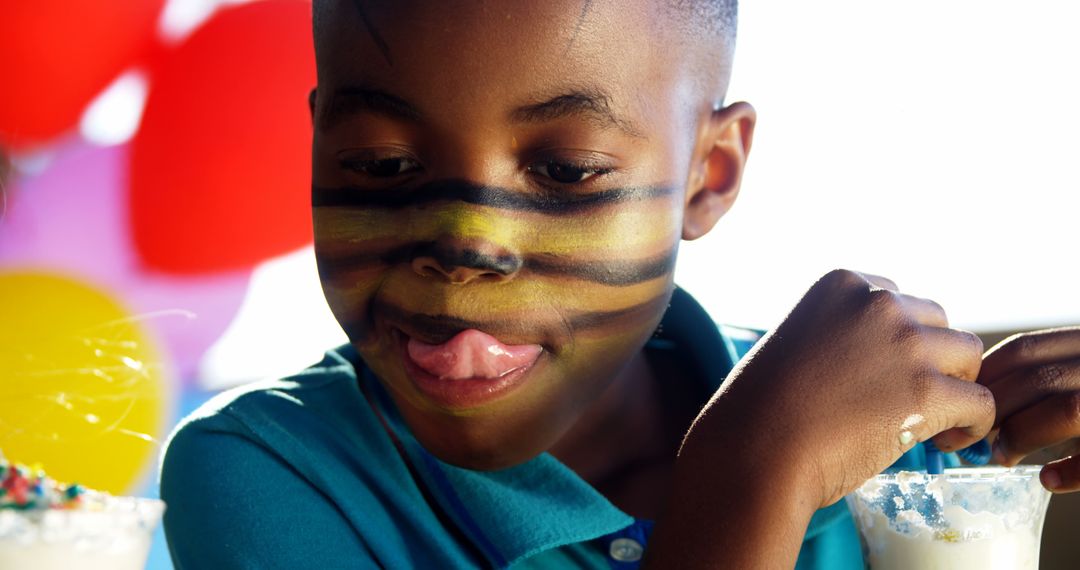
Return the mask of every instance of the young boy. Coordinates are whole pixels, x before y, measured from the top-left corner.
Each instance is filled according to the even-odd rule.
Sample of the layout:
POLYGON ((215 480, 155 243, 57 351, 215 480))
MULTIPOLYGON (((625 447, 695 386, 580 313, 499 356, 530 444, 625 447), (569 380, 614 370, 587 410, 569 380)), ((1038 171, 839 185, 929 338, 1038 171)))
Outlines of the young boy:
MULTIPOLYGON (((352 341, 303 374, 222 395, 185 422, 170 442, 161 473, 167 532, 176 568, 265 568, 650 567, 862 567, 858 543, 841 497, 931 436, 945 450, 964 448, 998 427, 997 461, 1012 464, 1034 449, 1078 436, 1080 332, 1068 329, 1025 337, 983 357, 977 336, 949 328, 940 306, 900 292, 885 278, 835 270, 812 287, 786 320, 736 366, 741 351, 671 279, 679 241, 705 235, 736 200, 756 116, 745 102, 723 106, 736 32, 734 0, 387 2, 317 0, 314 5, 318 87, 312 95, 315 246, 327 301, 352 341)), ((1066 461, 1044 471, 1044 483, 1072 490, 1080 481, 1078 462, 1066 461)))

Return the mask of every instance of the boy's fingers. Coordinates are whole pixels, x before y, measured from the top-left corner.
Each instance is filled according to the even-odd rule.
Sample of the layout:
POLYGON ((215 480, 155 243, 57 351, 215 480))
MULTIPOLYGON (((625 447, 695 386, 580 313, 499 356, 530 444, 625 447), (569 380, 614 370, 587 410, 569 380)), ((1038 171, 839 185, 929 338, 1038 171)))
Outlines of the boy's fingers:
POLYGON ((1060 493, 1073 492, 1080 490, 1080 456, 1074 456, 1049 463, 1044 467, 1040 475, 1041 482, 1049 490, 1060 493))
POLYGON ((980 383, 990 385, 1000 380, 1014 370, 1060 361, 1080 358, 1080 327, 1066 327, 1021 334, 1009 338, 992 348, 985 357, 979 379, 980 383))
POLYGON ((1048 363, 1013 371, 989 386, 995 397, 997 404, 997 416, 995 425, 1017 412, 1051 396, 1080 390, 1080 358, 1069 361, 1048 363))
MULTIPOLYGON (((948 327, 948 320, 944 308, 935 301, 928 299, 905 294, 897 293, 896 296, 901 302, 908 314, 914 318, 920 324, 933 327, 939 327, 943 328, 948 327)), ((980 360, 982 355, 980 350, 980 360)))
POLYGON ((860 272, 856 272, 868 282, 873 285, 890 291, 897 292, 899 289, 896 283, 886 277, 860 272))
POLYGON ((1049 397, 1006 418, 1002 424, 994 445, 994 461, 1006 465, 1014 465, 1028 455, 1043 448, 1061 443, 1073 438, 1080 436, 1080 390, 1049 397))
POLYGON ((993 396, 987 388, 974 382, 943 376, 935 383, 938 393, 935 399, 944 408, 938 413, 944 413, 947 420, 942 431, 933 439, 942 450, 953 450, 966 447, 985 437, 992 427, 994 418, 994 403, 993 396))
POLYGON ((948 376, 971 382, 975 381, 979 374, 983 346, 980 338, 972 332, 953 329, 930 326, 923 327, 920 334, 928 341, 927 345, 934 351, 932 357, 934 363, 940 372, 948 376))

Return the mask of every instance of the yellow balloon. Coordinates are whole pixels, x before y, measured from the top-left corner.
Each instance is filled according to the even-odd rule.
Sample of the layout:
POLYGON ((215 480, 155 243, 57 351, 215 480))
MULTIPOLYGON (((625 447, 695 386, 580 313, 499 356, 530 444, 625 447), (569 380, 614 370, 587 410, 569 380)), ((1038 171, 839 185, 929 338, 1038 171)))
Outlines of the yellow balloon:
POLYGON ((139 321, 103 291, 66 277, 38 272, 0 273, 0 449, 8 460, 29 464, 40 463, 51 478, 120 494, 130 492, 156 454, 165 427, 167 384, 161 355, 139 321))

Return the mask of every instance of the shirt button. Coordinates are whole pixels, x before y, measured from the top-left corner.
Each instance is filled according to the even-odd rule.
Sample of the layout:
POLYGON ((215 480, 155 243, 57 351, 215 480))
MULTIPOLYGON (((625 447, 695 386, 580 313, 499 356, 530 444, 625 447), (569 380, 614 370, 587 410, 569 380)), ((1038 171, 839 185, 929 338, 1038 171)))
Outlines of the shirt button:
POLYGON ((642 558, 644 549, 641 543, 635 540, 627 538, 620 538, 612 541, 609 548, 609 554, 612 559, 621 562, 634 562, 638 561, 642 558))

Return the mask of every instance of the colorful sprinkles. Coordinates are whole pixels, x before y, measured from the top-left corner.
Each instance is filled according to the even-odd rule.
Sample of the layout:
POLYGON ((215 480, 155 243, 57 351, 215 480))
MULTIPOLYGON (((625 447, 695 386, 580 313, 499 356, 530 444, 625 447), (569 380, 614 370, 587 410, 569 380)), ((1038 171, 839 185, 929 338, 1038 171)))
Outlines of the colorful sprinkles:
POLYGON ((48 478, 40 465, 28 466, 20 464, 11 464, 0 456, 0 509, 32 510, 49 509, 61 509, 70 510, 80 508, 87 489, 77 484, 65 485, 48 478))

